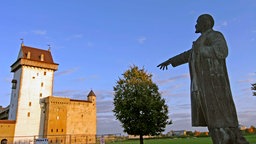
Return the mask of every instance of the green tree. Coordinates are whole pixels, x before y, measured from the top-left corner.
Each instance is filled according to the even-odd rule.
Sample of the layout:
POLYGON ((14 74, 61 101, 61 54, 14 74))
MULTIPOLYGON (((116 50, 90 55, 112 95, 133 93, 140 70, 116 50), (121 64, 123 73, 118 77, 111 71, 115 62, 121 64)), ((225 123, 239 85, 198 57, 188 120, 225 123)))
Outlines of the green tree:
POLYGON ((256 83, 252 84, 251 90, 252 88, 253 91, 253 95, 256 96, 256 83))
POLYGON ((129 70, 128 70, 123 74, 123 78, 119 78, 117 82, 116 86, 114 86, 114 107, 113 111, 116 117, 122 124, 124 131, 131 135, 140 135, 140 144, 143 144, 143 135, 158 135, 163 131, 167 124, 171 124, 171 121, 168 121, 168 108, 166 104, 165 105, 165 100, 161 98, 161 94, 158 91, 158 86, 152 82, 152 75, 145 72, 144 68, 140 69, 136 66, 131 66, 129 70))

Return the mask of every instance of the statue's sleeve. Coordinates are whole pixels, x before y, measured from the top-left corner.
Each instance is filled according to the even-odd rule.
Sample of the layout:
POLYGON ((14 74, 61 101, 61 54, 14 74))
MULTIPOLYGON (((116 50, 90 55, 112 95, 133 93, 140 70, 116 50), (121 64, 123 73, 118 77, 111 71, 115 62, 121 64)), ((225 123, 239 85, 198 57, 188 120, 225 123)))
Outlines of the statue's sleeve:
POLYGON ((213 32, 215 33, 211 34, 205 39, 203 48, 200 50, 202 55, 205 57, 221 59, 225 59, 227 57, 228 53, 228 49, 225 38, 224 37, 220 32, 213 32))
POLYGON ((171 58, 170 59, 172 66, 175 67, 183 64, 188 63, 191 53, 191 49, 189 50, 184 52, 171 58))

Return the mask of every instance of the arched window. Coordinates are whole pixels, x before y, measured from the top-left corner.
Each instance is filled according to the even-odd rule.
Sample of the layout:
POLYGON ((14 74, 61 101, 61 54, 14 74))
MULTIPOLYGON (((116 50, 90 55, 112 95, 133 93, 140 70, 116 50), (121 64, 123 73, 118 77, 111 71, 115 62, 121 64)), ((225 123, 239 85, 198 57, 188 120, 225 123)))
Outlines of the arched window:
POLYGON ((7 139, 2 139, 1 142, 1 144, 7 144, 7 139))

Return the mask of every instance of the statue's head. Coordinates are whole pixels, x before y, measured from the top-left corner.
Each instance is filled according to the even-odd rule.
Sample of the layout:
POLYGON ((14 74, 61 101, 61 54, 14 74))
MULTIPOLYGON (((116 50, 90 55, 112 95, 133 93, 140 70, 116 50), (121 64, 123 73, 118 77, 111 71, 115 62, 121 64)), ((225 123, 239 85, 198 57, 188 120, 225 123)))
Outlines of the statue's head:
POLYGON ((198 33, 202 33, 208 30, 208 29, 212 29, 214 25, 214 20, 212 16, 208 14, 203 14, 198 17, 196 27, 195 25, 196 31, 194 32, 198 33))

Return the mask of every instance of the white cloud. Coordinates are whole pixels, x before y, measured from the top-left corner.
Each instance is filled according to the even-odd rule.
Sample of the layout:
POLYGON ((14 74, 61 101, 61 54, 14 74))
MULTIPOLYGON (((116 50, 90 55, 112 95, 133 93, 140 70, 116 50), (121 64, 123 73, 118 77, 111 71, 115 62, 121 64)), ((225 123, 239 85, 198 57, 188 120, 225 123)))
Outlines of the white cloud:
POLYGON ((137 40, 140 44, 144 44, 144 42, 148 39, 146 37, 142 36, 137 39, 137 40))
POLYGON ((74 81, 79 82, 84 82, 88 79, 84 77, 80 77, 75 79, 74 80, 74 81))
POLYGON ((66 96, 70 97, 69 96, 74 94, 75 93, 80 92, 77 90, 60 90, 62 91, 58 91, 54 92, 54 95, 61 96, 63 96, 68 97, 66 96))
POLYGON ((47 31, 45 30, 33 30, 32 33, 38 35, 46 35, 47 33, 47 31))
POLYGON ((68 40, 79 39, 83 38, 83 34, 74 34, 72 35, 65 39, 68 40))
POLYGON ((84 36, 81 34, 76 34, 71 37, 75 38, 82 38, 84 36))
POLYGON ((227 26, 228 24, 228 22, 227 21, 223 21, 221 25, 223 26, 227 26))
POLYGON ((87 42, 87 46, 89 47, 93 47, 94 44, 91 42, 87 42))
POLYGON ((217 24, 216 24, 215 28, 218 29, 220 29, 224 27, 228 26, 228 21, 222 21, 221 23, 217 24))
POLYGON ((254 72, 250 73, 249 73, 242 79, 238 80, 238 83, 254 83, 255 81, 255 79, 256 73, 254 72))
POLYGON ((74 72, 78 70, 78 68, 73 68, 65 70, 58 72, 56 72, 55 75, 56 76, 66 75, 74 72))
POLYGON ((187 74, 183 74, 172 77, 162 80, 157 80, 157 82, 160 86, 161 85, 171 82, 178 80, 178 79, 189 78, 189 73, 185 73, 187 74))

